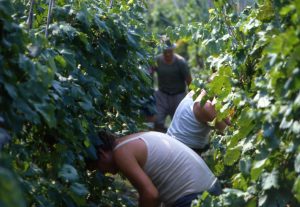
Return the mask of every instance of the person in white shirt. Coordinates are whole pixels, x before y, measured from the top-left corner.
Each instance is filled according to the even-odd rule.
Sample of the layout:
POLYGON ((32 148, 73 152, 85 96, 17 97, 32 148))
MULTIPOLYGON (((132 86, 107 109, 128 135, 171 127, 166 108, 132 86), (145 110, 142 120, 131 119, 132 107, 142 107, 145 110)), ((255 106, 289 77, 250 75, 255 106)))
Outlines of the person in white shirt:
MULTIPOLYGON (((206 93, 203 89, 199 95, 194 101, 193 99, 194 91, 190 91, 180 103, 177 108, 175 112, 174 116, 167 131, 167 134, 183 143, 197 152, 201 153, 207 149, 209 145, 209 134, 213 127, 209 126, 208 122, 212 122, 216 118, 217 114, 214 106, 216 101, 215 98, 211 101, 212 100, 207 100, 205 104, 201 107, 201 101, 206 94, 206 93)), ((231 125, 229 118, 216 122, 214 128, 222 133, 226 126, 231 125)))
POLYGON ((200 156, 188 147, 175 139, 164 133, 151 131, 152 132, 142 132, 126 136, 116 139, 115 135, 107 133, 100 133, 99 136, 104 144, 97 146, 97 151, 98 159, 93 161, 90 160, 87 162, 89 169, 95 169, 99 170, 103 173, 110 173, 114 174, 119 173, 123 174, 132 184, 137 190, 139 194, 139 207, 158 207, 162 203, 167 207, 189 207, 193 199, 196 199, 202 192, 207 191, 215 195, 221 194, 221 188, 220 183, 200 156))

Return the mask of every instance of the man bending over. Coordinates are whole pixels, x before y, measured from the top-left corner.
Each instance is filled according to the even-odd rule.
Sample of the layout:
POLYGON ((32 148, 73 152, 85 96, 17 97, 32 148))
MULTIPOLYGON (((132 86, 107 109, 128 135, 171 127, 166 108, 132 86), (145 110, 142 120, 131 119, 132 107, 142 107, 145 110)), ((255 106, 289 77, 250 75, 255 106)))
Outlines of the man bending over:
POLYGON ((132 184, 137 190, 139 194, 139 207, 157 207, 162 203, 167 207, 189 207, 193 199, 196 199, 202 192, 206 191, 218 196, 221 192, 221 188, 218 180, 211 171, 201 157, 192 150, 180 142, 164 133, 156 132, 142 132, 133 134, 116 139, 115 135, 104 133, 100 133, 99 137, 103 140, 103 144, 97 147, 98 153, 98 160, 87 162, 91 168, 100 170, 103 173, 110 173, 114 174, 119 173, 123 174, 132 184))

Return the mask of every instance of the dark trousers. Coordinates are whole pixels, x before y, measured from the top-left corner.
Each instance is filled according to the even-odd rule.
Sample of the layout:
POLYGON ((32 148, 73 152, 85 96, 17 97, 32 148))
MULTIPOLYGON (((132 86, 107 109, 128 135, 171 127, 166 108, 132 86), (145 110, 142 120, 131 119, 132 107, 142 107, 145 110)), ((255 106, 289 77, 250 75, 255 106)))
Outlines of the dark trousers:
MULTIPOLYGON (((189 194, 178 199, 172 207, 190 207, 192 203, 192 201, 198 198, 198 196, 201 196, 202 194, 202 192, 198 193, 195 193, 189 194)), ((209 193, 216 196, 220 195, 222 193, 222 189, 219 181, 217 180, 215 184, 208 190, 209 193)))

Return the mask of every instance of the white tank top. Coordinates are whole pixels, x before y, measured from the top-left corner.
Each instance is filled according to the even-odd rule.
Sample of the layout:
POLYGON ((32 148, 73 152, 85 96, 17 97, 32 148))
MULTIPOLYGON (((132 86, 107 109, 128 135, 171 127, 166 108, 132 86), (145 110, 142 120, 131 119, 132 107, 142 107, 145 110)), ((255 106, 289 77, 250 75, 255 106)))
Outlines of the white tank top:
POLYGON ((206 124, 198 121, 195 116, 193 110, 194 102, 192 98, 193 94, 190 92, 181 102, 178 106, 175 113, 171 123, 168 129, 167 134, 171 136, 185 144, 191 148, 196 149, 200 149, 204 147, 209 141, 209 133, 212 129, 206 124))
POLYGON ((138 139, 142 139, 145 143, 147 147, 147 157, 144 170, 158 190, 162 202, 167 206, 171 206, 178 199, 183 196, 193 193, 203 192, 213 186, 217 179, 213 174, 201 157, 192 150, 180 142, 163 133, 157 132, 146 132, 124 141, 116 146, 114 150, 129 142, 138 139))

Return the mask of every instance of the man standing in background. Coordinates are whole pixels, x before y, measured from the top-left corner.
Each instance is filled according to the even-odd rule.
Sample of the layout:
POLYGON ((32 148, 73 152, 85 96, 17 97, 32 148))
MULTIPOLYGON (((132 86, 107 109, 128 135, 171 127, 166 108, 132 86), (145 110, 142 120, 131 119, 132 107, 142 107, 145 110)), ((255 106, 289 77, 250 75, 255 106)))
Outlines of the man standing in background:
POLYGON ((164 44, 163 53, 159 55, 156 59, 156 66, 153 71, 157 73, 158 89, 155 93, 156 105, 157 113, 155 122, 154 126, 156 131, 166 132, 165 123, 166 118, 169 114, 172 119, 176 109, 181 100, 185 97, 186 93, 186 87, 190 84, 192 80, 190 72, 187 64, 185 59, 179 55, 174 52, 176 45, 171 43, 171 42, 168 38, 164 38, 164 44))

